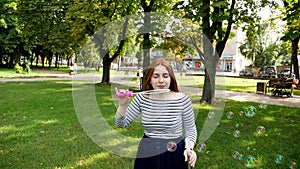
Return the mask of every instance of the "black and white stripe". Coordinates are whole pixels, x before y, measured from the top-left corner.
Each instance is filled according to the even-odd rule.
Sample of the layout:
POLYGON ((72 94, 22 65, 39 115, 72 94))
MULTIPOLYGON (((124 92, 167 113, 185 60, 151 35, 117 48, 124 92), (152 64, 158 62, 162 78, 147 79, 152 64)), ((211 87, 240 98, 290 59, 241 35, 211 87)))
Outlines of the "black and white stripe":
POLYGON ((190 141, 196 142, 197 133, 195 124, 194 113, 190 98, 186 94, 182 98, 171 100, 156 100, 146 97, 142 94, 139 94, 134 97, 126 111, 126 116, 123 118, 116 118, 116 125, 121 128, 127 126, 133 122, 140 113, 142 113, 142 123, 144 127, 144 131, 147 136, 154 138, 164 138, 168 139, 177 138, 182 136, 182 131, 184 132, 184 136, 189 138, 190 141))

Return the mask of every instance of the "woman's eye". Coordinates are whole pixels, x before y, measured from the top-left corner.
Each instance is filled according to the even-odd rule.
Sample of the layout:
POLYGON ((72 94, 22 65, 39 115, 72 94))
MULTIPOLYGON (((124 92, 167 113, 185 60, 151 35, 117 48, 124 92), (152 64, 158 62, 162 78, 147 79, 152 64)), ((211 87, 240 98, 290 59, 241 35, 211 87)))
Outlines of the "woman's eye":
POLYGON ((169 75, 165 75, 162 77, 167 78, 169 77, 169 75))

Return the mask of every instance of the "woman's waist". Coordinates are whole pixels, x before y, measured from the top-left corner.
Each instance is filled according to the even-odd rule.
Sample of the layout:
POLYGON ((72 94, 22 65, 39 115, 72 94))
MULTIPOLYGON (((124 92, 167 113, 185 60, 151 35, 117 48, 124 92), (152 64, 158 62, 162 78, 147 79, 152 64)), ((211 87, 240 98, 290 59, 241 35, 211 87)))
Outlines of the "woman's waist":
POLYGON ((180 134, 169 134, 163 133, 159 134, 149 133, 145 132, 143 138, 149 138, 155 140, 169 141, 170 140, 182 140, 182 135, 180 134))
POLYGON ((156 142, 166 143, 171 141, 175 142, 179 142, 183 140, 182 136, 167 136, 153 135, 149 134, 151 135, 145 133, 143 137, 144 141, 145 139, 149 141, 156 142))

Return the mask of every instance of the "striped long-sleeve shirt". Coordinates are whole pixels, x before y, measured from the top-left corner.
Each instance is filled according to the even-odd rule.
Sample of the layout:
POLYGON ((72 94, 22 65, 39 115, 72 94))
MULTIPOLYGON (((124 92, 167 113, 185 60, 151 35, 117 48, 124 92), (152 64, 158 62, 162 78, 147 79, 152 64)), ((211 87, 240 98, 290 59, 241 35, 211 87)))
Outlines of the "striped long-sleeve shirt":
POLYGON ((197 132, 195 124, 194 113, 190 98, 186 95, 178 99, 160 100, 151 99, 147 97, 142 94, 137 94, 133 99, 127 109, 124 118, 115 118, 117 127, 122 128, 127 126, 134 121, 139 114, 142 113, 142 123, 144 127, 144 132, 147 136, 155 138, 164 138, 168 139, 181 137, 184 131, 184 136, 188 138, 195 143, 196 142, 197 132))

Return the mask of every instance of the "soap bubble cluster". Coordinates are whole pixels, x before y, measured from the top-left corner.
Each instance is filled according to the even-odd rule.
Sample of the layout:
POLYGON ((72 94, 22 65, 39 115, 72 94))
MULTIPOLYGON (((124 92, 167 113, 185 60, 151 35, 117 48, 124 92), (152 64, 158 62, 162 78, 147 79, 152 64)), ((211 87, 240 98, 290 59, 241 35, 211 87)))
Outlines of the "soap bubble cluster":
MULTIPOLYGON (((232 120, 234 119, 235 120, 231 123, 228 124, 235 124, 233 134, 232 134, 234 138, 243 138, 242 132, 251 128, 251 124, 247 124, 247 125, 243 122, 241 122, 241 118, 246 117, 247 123, 248 123, 250 119, 254 118, 257 115, 258 111, 255 106, 251 105, 249 105, 242 110, 236 113, 240 115, 240 116, 236 118, 233 118, 234 116, 234 112, 232 111, 228 111, 226 115, 226 119, 232 120), (246 129, 244 129, 244 125, 245 126, 249 127, 246 129)), ((259 167, 259 164, 261 159, 257 160, 255 156, 253 156, 253 151, 256 151, 256 148, 251 147, 253 146, 249 146, 248 145, 247 150, 248 153, 244 155, 238 151, 234 151, 231 155, 234 159, 237 159, 243 162, 247 168, 254 168, 259 167)), ((285 164, 283 155, 279 154, 276 154, 274 161, 277 165, 284 165, 282 164, 288 165, 288 168, 293 169, 297 168, 296 167, 296 162, 292 161, 287 164, 285 164)), ((266 130, 266 126, 262 125, 260 125, 253 129, 252 130, 254 135, 267 137, 266 130)), ((258 105, 260 111, 261 110, 264 111, 267 107, 266 103, 264 102, 263 102, 258 105)), ((227 132, 225 133, 231 134, 232 132, 227 132)), ((273 159, 268 159, 271 160, 273 159)))

